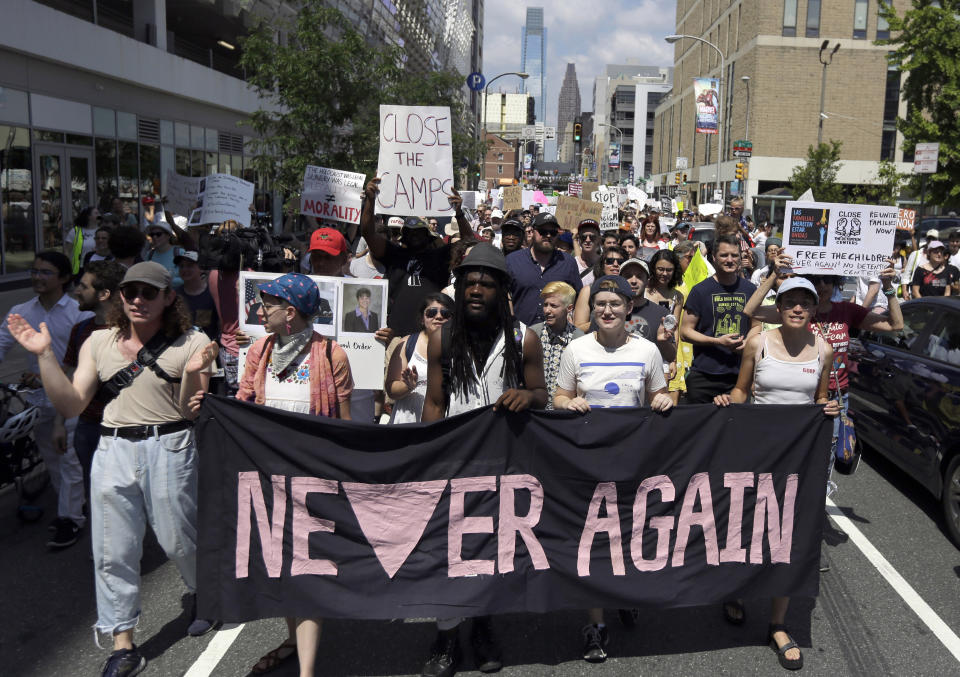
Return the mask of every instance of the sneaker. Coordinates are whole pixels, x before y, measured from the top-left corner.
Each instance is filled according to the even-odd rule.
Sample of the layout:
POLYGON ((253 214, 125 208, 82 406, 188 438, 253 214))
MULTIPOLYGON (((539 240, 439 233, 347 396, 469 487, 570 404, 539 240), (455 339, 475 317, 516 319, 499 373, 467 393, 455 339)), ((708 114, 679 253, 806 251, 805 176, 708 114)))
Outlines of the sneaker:
POLYGON ((138 674, 144 670, 147 664, 146 658, 135 647, 132 649, 120 649, 112 652, 110 656, 105 663, 102 672, 102 677, 132 677, 138 674))
POLYGON ((479 671, 485 673, 498 672, 502 667, 501 651, 493 633, 491 619, 488 615, 474 618, 471 634, 471 642, 473 649, 476 666, 479 671))
POLYGON ((58 518, 59 520, 55 526, 54 534, 46 545, 51 548, 66 548, 76 543, 78 539, 81 530, 79 526, 71 520, 67 518, 58 518))
POLYGON ((459 628, 439 632, 431 651, 431 655, 422 670, 421 677, 452 677, 456 672, 460 659, 458 632, 459 628))
POLYGON ((217 629, 222 626, 222 621, 202 619, 197 617, 197 602, 195 593, 188 593, 185 606, 189 606, 190 612, 190 616, 192 620, 187 630, 187 634, 192 637, 199 637, 204 635, 213 630, 217 629))
POLYGON ((828 561, 821 555, 819 562, 819 573, 825 573, 830 571, 831 567, 828 561))
POLYGON ((49 523, 47 527, 48 531, 55 532, 59 527, 60 523, 64 521, 65 518, 57 517, 49 523))
POLYGON ((584 641, 583 658, 586 661, 592 663, 599 663, 604 662, 607 656, 604 648, 608 642, 608 632, 605 626, 602 628, 597 625, 588 625, 583 628, 584 641))

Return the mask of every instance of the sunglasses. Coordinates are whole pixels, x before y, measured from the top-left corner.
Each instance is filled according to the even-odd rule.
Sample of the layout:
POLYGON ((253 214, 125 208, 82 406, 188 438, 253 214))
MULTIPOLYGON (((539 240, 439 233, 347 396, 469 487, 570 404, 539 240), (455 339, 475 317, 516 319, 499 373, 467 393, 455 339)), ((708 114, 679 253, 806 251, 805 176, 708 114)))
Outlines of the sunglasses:
POLYGON ((440 308, 432 307, 425 310, 425 316, 428 318, 435 318, 439 314, 441 318, 448 319, 452 317, 452 313, 449 309, 445 308, 440 308))
POLYGON ((537 232, 543 237, 553 238, 558 236, 560 230, 553 228, 536 228, 537 232))
POLYGON ((612 264, 622 265, 624 260, 618 257, 606 257, 603 262, 607 265, 614 265, 612 264))
POLYGON ((156 238, 165 235, 167 235, 166 231, 165 231, 159 230, 161 231, 151 231, 147 233, 147 236, 151 238, 156 238))
POLYGON ((139 297, 147 301, 151 301, 157 298, 161 290, 151 285, 126 285, 121 288, 121 294, 129 303, 139 297))
POLYGON ((598 237, 598 236, 594 234, 584 234, 579 236, 580 241, 593 241, 599 238, 598 237))

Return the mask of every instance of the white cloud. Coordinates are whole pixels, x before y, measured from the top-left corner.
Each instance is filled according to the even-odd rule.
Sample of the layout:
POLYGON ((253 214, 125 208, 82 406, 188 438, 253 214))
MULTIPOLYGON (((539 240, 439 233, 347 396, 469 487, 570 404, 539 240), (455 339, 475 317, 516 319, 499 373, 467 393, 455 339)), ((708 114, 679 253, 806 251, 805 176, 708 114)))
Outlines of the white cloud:
MULTIPOLYGON (((592 93, 594 79, 602 73, 606 64, 624 63, 629 59, 638 60, 641 65, 670 66, 673 60, 673 49, 662 38, 674 31, 676 6, 672 0, 592 0, 588 2, 519 3, 514 0, 485 0, 483 71, 488 78, 500 73, 519 70, 521 63, 521 30, 525 20, 527 6, 543 6, 547 36, 546 108, 548 125, 556 122, 558 98, 567 63, 574 63, 581 90, 582 110, 593 110, 592 93)), ((516 85, 509 78, 503 78, 504 88, 513 89, 516 85)))

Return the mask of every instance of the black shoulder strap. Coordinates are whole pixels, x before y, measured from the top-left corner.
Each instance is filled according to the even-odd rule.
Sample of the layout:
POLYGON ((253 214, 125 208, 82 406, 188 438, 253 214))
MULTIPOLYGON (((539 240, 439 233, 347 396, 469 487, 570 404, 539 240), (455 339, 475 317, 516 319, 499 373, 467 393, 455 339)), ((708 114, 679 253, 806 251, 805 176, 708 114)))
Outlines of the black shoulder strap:
POLYGON ((448 408, 451 389, 451 331, 450 321, 441 326, 441 355, 440 362, 442 373, 442 385, 445 401, 445 410, 448 408))
POLYGON ((525 383, 523 361, 523 357, 525 333, 521 324, 515 316, 513 319, 513 334, 521 359, 521 365, 517 377, 517 389, 525 389, 525 383))
POLYGON ((588 266, 585 270, 580 273, 580 277, 581 281, 583 279, 591 273, 593 272, 593 266, 588 266))
POLYGON ((131 385, 136 377, 146 369, 151 369, 160 378, 171 383, 178 383, 177 379, 170 376, 158 365, 157 361, 164 351, 169 348, 180 336, 169 338, 163 331, 159 332, 138 351, 137 359, 117 372, 106 382, 101 385, 98 391, 97 397, 104 405, 116 398, 123 389, 131 385))
POLYGON ((410 335, 405 342, 404 353, 408 366, 413 356, 419 336, 419 331, 410 335))

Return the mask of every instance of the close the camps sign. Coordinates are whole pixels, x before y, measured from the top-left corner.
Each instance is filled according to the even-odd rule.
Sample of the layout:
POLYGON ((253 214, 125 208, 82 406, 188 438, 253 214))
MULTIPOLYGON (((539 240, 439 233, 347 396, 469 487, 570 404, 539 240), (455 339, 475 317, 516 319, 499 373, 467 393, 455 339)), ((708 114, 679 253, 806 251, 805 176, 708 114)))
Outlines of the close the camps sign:
POLYGON ((209 396, 199 417, 200 473, 199 614, 234 622, 277 616, 374 618, 443 617, 590 607, 626 608, 702 605, 740 597, 817 596, 819 554, 831 427, 820 406, 680 406, 665 416, 641 409, 596 410, 583 417, 564 412, 499 413, 488 408, 430 424, 377 426, 305 416, 209 396))
POLYGON ((377 175, 381 180, 375 213, 405 216, 440 216, 453 214, 447 198, 453 187, 452 140, 452 125, 449 107, 420 107, 380 105, 380 133, 379 156, 377 175))

